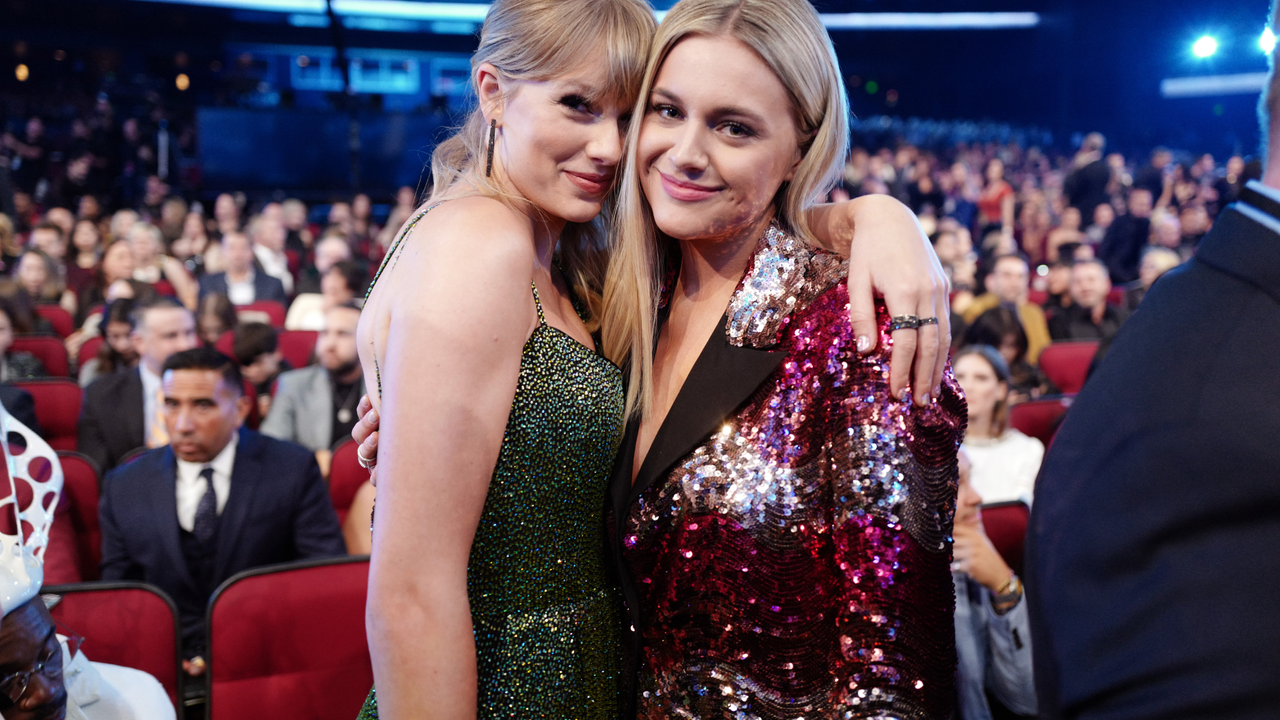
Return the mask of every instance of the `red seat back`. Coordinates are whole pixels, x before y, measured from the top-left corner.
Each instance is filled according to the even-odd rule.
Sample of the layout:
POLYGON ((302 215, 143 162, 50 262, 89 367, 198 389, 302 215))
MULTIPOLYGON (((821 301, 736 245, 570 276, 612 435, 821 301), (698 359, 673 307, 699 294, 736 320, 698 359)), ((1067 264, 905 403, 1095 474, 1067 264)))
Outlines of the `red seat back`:
POLYGON ((77 356, 77 362, 78 366, 82 367, 90 360, 96 357, 101 346, 105 340, 100 334, 86 339, 79 349, 77 356))
POLYGON ((64 476, 64 485, 60 502, 68 505, 68 516, 74 530, 81 577, 85 582, 99 579, 101 556, 101 534, 98 511, 100 486, 99 473, 92 460, 79 453, 59 450, 58 455, 64 476))
POLYGON ((82 390, 76 382, 66 378, 49 378, 16 382, 14 385, 26 391, 32 395, 35 406, 36 417, 45 438, 54 450, 77 450, 77 430, 82 398, 82 390))
POLYGON ((1065 394, 1077 394, 1085 383, 1090 365, 1097 352, 1100 343, 1096 340, 1085 341, 1060 341, 1052 343, 1042 351, 1039 360, 1040 367, 1051 382, 1065 394))
POLYGON ((1048 292, 1046 291, 1032 289, 1028 291, 1028 302, 1042 307, 1048 299, 1048 292))
POLYGON ((64 378, 69 377, 70 367, 68 355, 62 339, 56 335, 46 334, 24 334, 15 336, 11 348, 12 352, 28 352, 38 358, 44 367, 46 374, 51 377, 64 378))
POLYGON ((984 529, 989 539, 1005 561, 1015 573, 1021 574, 1023 566, 1024 546, 1028 526, 1030 509, 1023 501, 1011 501, 981 506, 981 513, 984 529))
POLYGON ((301 368, 310 364, 319 333, 315 331, 305 330, 284 330, 278 333, 278 349, 293 368, 301 368))
POLYGON ((94 661, 130 667, 147 672, 159 681, 175 705, 179 720, 184 716, 178 694, 178 682, 180 663, 178 616, 174 602, 158 588, 140 583, 112 582, 47 586, 40 592, 60 596, 60 600, 51 610, 52 616, 73 632, 86 638, 83 649, 87 657, 94 661))
POLYGON ((66 310, 56 303, 41 303, 36 305, 35 310, 41 317, 48 321, 56 334, 64 339, 73 333, 75 329, 73 317, 66 310))
POLYGON ((208 650, 209 720, 241 720, 245 718, 289 718, 299 720, 349 720, 356 716, 374 680, 365 632, 365 606, 369 564, 367 555, 254 569, 241 573, 224 582, 210 600, 208 650))
POLYGON ((1009 425, 1023 434, 1039 439, 1048 449, 1063 417, 1072 403, 1072 397, 1051 397, 1016 404, 1010 408, 1009 425))
POLYGON ((214 346, 215 350, 233 359, 237 359, 234 353, 234 330, 226 330, 220 334, 214 346))
POLYGON ((1107 303, 1114 306, 1123 306, 1125 303, 1126 289, 1117 287, 1108 292, 1107 303))
POLYGON ((357 452, 359 447, 352 439, 341 442, 333 451, 330 468, 329 487, 331 502, 339 518, 339 523, 344 523, 359 488, 369 480, 369 472, 358 464, 357 452))
POLYGON ((249 317, 242 317, 242 321, 261 321, 264 316, 269 324, 278 329, 283 328, 287 311, 284 306, 278 302, 269 300, 264 300, 236 307, 237 314, 242 316, 247 315, 249 317))

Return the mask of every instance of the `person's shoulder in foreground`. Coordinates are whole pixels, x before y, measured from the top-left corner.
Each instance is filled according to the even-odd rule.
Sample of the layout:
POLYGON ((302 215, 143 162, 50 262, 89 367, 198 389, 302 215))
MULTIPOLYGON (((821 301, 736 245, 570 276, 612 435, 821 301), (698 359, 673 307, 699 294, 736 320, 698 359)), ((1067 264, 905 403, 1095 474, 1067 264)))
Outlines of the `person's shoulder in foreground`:
POLYGON ((1280 323, 1280 204, 1257 192, 1225 210, 1191 262, 1160 279, 1117 338, 1108 357, 1077 398, 1050 451, 1037 487, 1028 545, 1030 604, 1043 713, 1049 718, 1274 718, 1280 714, 1280 514, 1280 404, 1280 377, 1272 361, 1280 355, 1280 333, 1267 331, 1280 323))

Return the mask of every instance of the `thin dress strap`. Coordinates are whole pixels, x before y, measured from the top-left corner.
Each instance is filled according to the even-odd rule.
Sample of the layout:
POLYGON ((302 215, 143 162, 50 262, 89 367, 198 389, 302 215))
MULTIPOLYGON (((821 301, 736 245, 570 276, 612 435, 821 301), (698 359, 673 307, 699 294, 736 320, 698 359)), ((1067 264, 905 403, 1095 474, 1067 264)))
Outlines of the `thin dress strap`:
MULTIPOLYGON (((365 298, 366 304, 379 279, 389 265, 394 266, 393 258, 398 258, 397 252, 401 247, 404 240, 420 220, 433 209, 439 207, 439 202, 420 211, 405 227, 389 248, 367 290, 365 298)), ((379 398, 382 398, 382 389, 379 364, 375 352, 373 358, 379 398)))
POLYGON ((545 318, 543 308, 540 301, 540 297, 535 282, 531 280, 531 287, 540 325, 544 326, 547 324, 545 318))

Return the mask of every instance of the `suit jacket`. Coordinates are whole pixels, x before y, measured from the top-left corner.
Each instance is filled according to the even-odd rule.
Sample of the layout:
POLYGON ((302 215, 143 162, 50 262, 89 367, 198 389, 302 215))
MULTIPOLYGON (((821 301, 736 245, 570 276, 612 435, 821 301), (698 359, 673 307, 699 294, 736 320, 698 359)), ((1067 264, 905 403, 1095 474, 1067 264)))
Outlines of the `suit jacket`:
MULTIPOLYGON (((272 300, 288 306, 288 298, 283 285, 279 279, 269 275, 259 267, 254 273, 254 302, 272 300)), ((202 275, 199 279, 199 296, 202 300, 205 295, 212 293, 228 294, 228 288, 225 272, 214 273, 202 275)))
POLYGON ((631 483, 638 424, 629 423, 611 485, 612 545, 631 617, 630 660, 638 665, 640 717, 730 717, 744 706, 766 720, 795 714, 779 709, 809 702, 814 717, 843 717, 846 712, 945 718, 954 707, 955 639, 949 536, 955 497, 956 454, 965 415, 963 400, 949 372, 939 402, 922 409, 891 399, 885 367, 892 342, 881 305, 879 352, 860 357, 849 321, 844 262, 815 250, 773 227, 766 234, 729 306, 726 318, 701 352, 631 483))
POLYGON ((281 373, 278 377, 276 392, 269 412, 259 429, 264 435, 301 444, 313 451, 330 448, 333 430, 333 391, 328 371, 319 364, 281 373))
POLYGON ((77 450, 93 459, 104 473, 115 467, 124 456, 146 443, 143 387, 139 369, 135 368, 129 371, 102 376, 90 384, 85 390, 78 430, 77 450))
MULTIPOLYGON (((220 517, 214 566, 215 585, 238 573, 255 567, 298 560, 346 555, 346 547, 315 458, 302 447, 241 429, 232 473, 230 494, 220 517)), ((203 646, 206 607, 210 597, 201 591, 189 570, 181 548, 176 505, 177 466, 174 454, 168 446, 149 451, 134 461, 105 475, 99 509, 102 538, 102 580, 139 580, 159 587, 173 598, 179 609, 186 649, 203 646)))
POLYGON ((1241 201, 1223 211, 1193 260, 1162 277, 1115 339, 1109 354, 1075 401, 1054 441, 1038 480, 1027 549, 1028 588, 1042 717, 1141 720, 1148 718, 1274 718, 1280 715, 1280 441, 1280 331, 1280 204, 1247 190, 1241 201))

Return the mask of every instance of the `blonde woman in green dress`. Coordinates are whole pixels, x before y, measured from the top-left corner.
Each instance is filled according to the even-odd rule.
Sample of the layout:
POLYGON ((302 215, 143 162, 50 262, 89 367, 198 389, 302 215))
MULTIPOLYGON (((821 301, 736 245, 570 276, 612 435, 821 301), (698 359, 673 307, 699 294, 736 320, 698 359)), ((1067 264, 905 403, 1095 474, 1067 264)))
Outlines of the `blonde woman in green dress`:
MULTIPOLYGON (((400 232, 370 290, 357 338, 374 411, 357 430, 365 459, 376 455, 381 480, 370 577, 367 625, 377 689, 360 714, 367 719, 535 717, 612 720, 620 716, 620 602, 606 568, 604 514, 606 487, 623 426, 623 373, 599 353, 595 321, 604 266, 604 225, 630 111, 637 95, 655 25, 651 8, 641 0, 497 0, 490 9, 472 65, 477 107, 460 131, 435 150, 431 198, 400 232), (381 440, 366 438, 379 421, 381 440)), ((819 209, 811 219, 818 236, 859 257, 866 272, 850 275, 851 295, 867 336, 875 337, 872 286, 898 289, 889 299, 934 316, 947 286, 910 213, 886 198, 819 209)), ((918 397, 924 399, 941 368, 936 344, 946 330, 923 337, 914 365, 918 397)), ((913 366, 914 347, 895 348, 894 382, 905 388, 913 366)))

